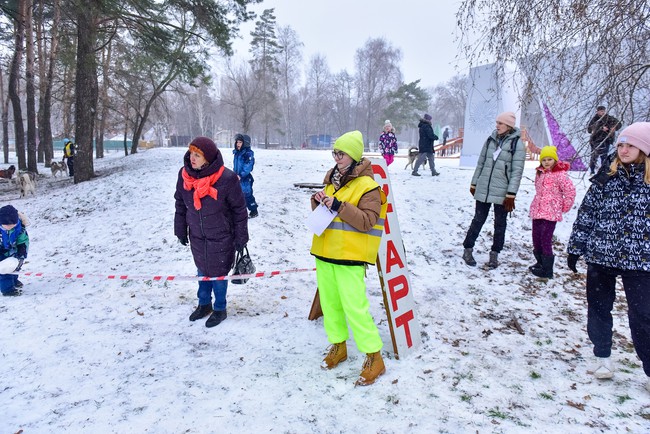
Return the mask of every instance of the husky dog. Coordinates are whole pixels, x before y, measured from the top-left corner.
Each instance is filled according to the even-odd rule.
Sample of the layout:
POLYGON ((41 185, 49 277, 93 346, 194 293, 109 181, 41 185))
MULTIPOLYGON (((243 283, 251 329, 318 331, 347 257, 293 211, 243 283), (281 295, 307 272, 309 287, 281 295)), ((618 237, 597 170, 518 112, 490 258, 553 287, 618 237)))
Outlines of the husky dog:
POLYGON ((21 197, 26 197, 28 192, 35 196, 36 186, 36 181, 35 174, 31 172, 24 172, 19 175, 17 180, 20 189, 21 197))
POLYGON ((52 161, 51 164, 50 169, 51 167, 52 176, 55 177, 59 173, 67 175, 68 174, 67 165, 63 159, 61 162, 52 161))
MULTIPOLYGON (((408 153, 407 155, 408 161, 405 167, 405 169, 409 167, 410 166, 412 171, 414 168, 414 164, 417 159, 418 155, 419 157, 419 152, 417 147, 411 147, 408 149, 408 153)), ((427 164, 427 160, 425 159, 422 165, 423 169, 427 164)))

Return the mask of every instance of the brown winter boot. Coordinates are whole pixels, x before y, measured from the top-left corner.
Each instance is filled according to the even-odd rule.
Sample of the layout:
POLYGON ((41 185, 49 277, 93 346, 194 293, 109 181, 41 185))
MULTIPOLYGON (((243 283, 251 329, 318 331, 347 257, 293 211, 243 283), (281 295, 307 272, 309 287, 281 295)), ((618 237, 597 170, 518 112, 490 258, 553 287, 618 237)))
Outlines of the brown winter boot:
POLYGON ((373 384, 379 376, 385 373, 385 366, 380 351, 375 353, 368 353, 362 367, 362 371, 358 379, 355 383, 356 386, 364 386, 373 384))
POLYGON ((340 363, 347 360, 347 348, 346 341, 340 343, 332 344, 329 348, 328 353, 321 363, 321 367, 324 369, 333 369, 340 363))

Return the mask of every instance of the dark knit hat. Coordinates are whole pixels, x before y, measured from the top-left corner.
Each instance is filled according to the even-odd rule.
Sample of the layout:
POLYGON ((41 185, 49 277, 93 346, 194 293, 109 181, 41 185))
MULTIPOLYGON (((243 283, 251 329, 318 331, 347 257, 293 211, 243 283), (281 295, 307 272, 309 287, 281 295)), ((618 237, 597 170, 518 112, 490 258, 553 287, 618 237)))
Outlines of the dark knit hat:
POLYGON ((216 158, 218 153, 217 148, 215 144, 212 140, 207 137, 199 136, 194 139, 190 144, 190 149, 193 147, 197 149, 204 157, 209 163, 213 163, 216 158))
POLYGON ((6 205, 0 209, 0 224, 2 225, 17 224, 19 219, 18 212, 14 207, 10 205, 6 205))
POLYGON ((424 114, 424 117, 423 117, 426 121, 430 121, 432 120, 432 116, 429 114, 424 114))
POLYGON ((597 111, 603 110, 604 112, 606 109, 606 107, 602 105, 600 105, 596 107, 597 111))

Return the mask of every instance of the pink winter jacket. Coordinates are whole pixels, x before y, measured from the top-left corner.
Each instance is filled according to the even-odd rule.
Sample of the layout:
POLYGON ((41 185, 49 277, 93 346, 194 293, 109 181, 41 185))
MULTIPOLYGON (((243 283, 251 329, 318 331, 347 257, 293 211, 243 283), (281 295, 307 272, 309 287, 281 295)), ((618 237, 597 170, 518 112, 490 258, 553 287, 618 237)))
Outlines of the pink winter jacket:
POLYGON ((541 166, 537 168, 537 173, 535 181, 535 185, 536 193, 530 207, 530 217, 533 219, 540 219, 557 222, 562 221, 562 214, 568 212, 573 205, 576 193, 574 185, 567 175, 567 171, 571 165, 559 160, 551 170, 545 170, 541 166))

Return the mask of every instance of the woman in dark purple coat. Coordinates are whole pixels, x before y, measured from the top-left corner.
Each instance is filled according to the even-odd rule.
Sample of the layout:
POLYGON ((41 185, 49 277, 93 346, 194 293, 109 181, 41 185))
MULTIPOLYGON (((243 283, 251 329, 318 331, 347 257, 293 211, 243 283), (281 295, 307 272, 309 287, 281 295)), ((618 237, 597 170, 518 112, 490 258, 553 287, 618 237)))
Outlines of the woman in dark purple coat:
MULTIPOLYGON (((197 137, 192 142, 184 158, 184 166, 179 172, 175 195, 175 208, 174 231, 181 244, 185 245, 189 242, 196 267, 199 276, 219 277, 227 275, 232 268, 236 251, 242 250, 248 241, 248 218, 245 200, 237 175, 230 169, 225 168, 221 154, 212 140, 206 137, 197 137)), ((227 318, 226 305, 227 279, 217 281, 199 281, 198 296, 198 306, 189 318, 191 322, 210 315, 206 323, 206 327, 214 327, 227 318), (213 291, 215 297, 214 306, 211 305, 213 291)))

